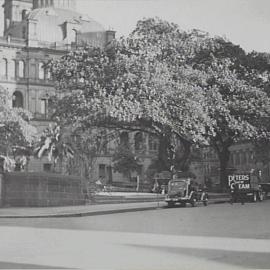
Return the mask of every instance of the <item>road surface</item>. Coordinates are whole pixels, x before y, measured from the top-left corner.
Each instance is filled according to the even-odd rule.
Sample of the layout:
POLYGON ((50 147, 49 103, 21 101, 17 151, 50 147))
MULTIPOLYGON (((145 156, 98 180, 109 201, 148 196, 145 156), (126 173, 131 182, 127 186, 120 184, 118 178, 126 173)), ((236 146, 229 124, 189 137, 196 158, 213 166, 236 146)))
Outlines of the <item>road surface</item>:
POLYGON ((227 204, 180 208, 161 208, 156 210, 76 218, 24 219, 0 219, 0 269, 71 269, 116 270, 143 269, 154 270, 205 269, 270 269, 270 200, 259 203, 234 204, 234 205, 227 204))

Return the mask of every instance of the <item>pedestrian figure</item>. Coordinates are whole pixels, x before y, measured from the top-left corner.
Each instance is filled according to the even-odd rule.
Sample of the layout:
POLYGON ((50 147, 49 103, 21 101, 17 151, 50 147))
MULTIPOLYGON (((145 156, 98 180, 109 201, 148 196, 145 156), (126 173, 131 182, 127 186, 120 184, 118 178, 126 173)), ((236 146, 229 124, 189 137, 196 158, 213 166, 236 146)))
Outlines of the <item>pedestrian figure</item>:
POLYGON ((140 186, 140 177, 138 174, 136 177, 136 192, 139 192, 140 186))
POLYGON ((153 190, 152 188, 153 193, 159 193, 159 184, 157 180, 157 178, 154 183, 153 190))
POLYGON ((243 206, 244 202, 244 193, 239 190, 239 187, 237 183, 233 182, 230 187, 231 189, 231 203, 232 205, 234 201, 235 202, 240 201, 243 206))
POLYGON ((242 205, 244 205, 245 201, 245 195, 242 191, 241 193, 241 190, 238 190, 238 197, 242 205))
POLYGON ((236 192, 235 188, 236 190, 235 186, 236 186, 235 182, 232 182, 230 186, 231 199, 230 202, 232 205, 235 201, 236 203, 236 192))
POLYGON ((102 191, 103 189, 103 184, 101 180, 102 180, 102 177, 100 177, 95 183, 98 191, 102 191))

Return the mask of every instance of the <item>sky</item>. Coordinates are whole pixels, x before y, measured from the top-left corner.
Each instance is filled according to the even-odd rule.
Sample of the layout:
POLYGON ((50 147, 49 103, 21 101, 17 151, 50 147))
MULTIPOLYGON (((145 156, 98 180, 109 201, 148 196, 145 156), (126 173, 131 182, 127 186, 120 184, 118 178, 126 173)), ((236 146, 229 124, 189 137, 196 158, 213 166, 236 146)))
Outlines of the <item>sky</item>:
MULTIPOLYGON (((181 29, 185 30, 198 29, 206 31, 213 35, 223 36, 242 47, 247 51, 255 50, 262 52, 270 52, 270 0, 77 0, 77 11, 88 15, 102 24, 108 29, 112 29, 117 32, 117 36, 128 35, 135 27, 137 21, 143 18, 156 17, 156 16, 168 21, 178 24, 181 29)), ((2 34, 3 18, 3 12, 0 12, 0 30, 2 34)), ((4 0, 0 0, 1 5, 4 0)))

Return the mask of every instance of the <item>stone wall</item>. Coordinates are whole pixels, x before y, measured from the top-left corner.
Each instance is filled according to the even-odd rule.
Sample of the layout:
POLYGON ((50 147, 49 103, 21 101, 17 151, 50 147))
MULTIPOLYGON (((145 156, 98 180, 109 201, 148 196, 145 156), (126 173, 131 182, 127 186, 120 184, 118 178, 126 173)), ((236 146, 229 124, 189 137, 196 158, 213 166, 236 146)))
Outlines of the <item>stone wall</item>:
POLYGON ((12 173, 6 173, 3 175, 2 188, 2 206, 24 206, 35 207, 58 206, 77 205, 84 204, 83 185, 83 179, 75 176, 67 176, 54 174, 36 173, 28 173, 14 172, 12 173))

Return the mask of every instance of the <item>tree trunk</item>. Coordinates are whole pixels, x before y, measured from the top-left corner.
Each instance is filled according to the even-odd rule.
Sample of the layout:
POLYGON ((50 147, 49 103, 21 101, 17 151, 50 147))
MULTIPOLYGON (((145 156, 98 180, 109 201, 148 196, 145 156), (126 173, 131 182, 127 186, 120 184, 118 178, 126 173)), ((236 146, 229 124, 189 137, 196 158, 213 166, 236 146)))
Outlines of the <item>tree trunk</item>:
POLYGON ((180 171, 185 172, 189 171, 190 162, 191 148, 192 144, 189 141, 181 140, 182 147, 180 149, 181 152, 177 151, 176 153, 175 162, 175 168, 180 171))
POLYGON ((171 159, 169 154, 170 144, 171 146, 169 136, 160 136, 159 139, 158 159, 158 161, 157 167, 158 171, 170 171, 170 170, 171 164, 172 166, 171 159))
POLYGON ((173 145, 171 141, 171 136, 167 135, 168 136, 161 136, 159 139, 160 145, 159 143, 158 162, 158 170, 161 171, 172 171, 170 170, 176 171, 174 170, 179 171, 186 172, 189 170, 191 149, 192 144, 189 141, 180 139, 182 147, 178 149, 174 146, 173 145))
POLYGON ((221 189, 222 191, 226 191, 228 187, 228 179, 227 181, 228 173, 228 165, 230 156, 229 147, 224 147, 221 152, 220 150, 218 153, 220 165, 220 183, 221 189))

